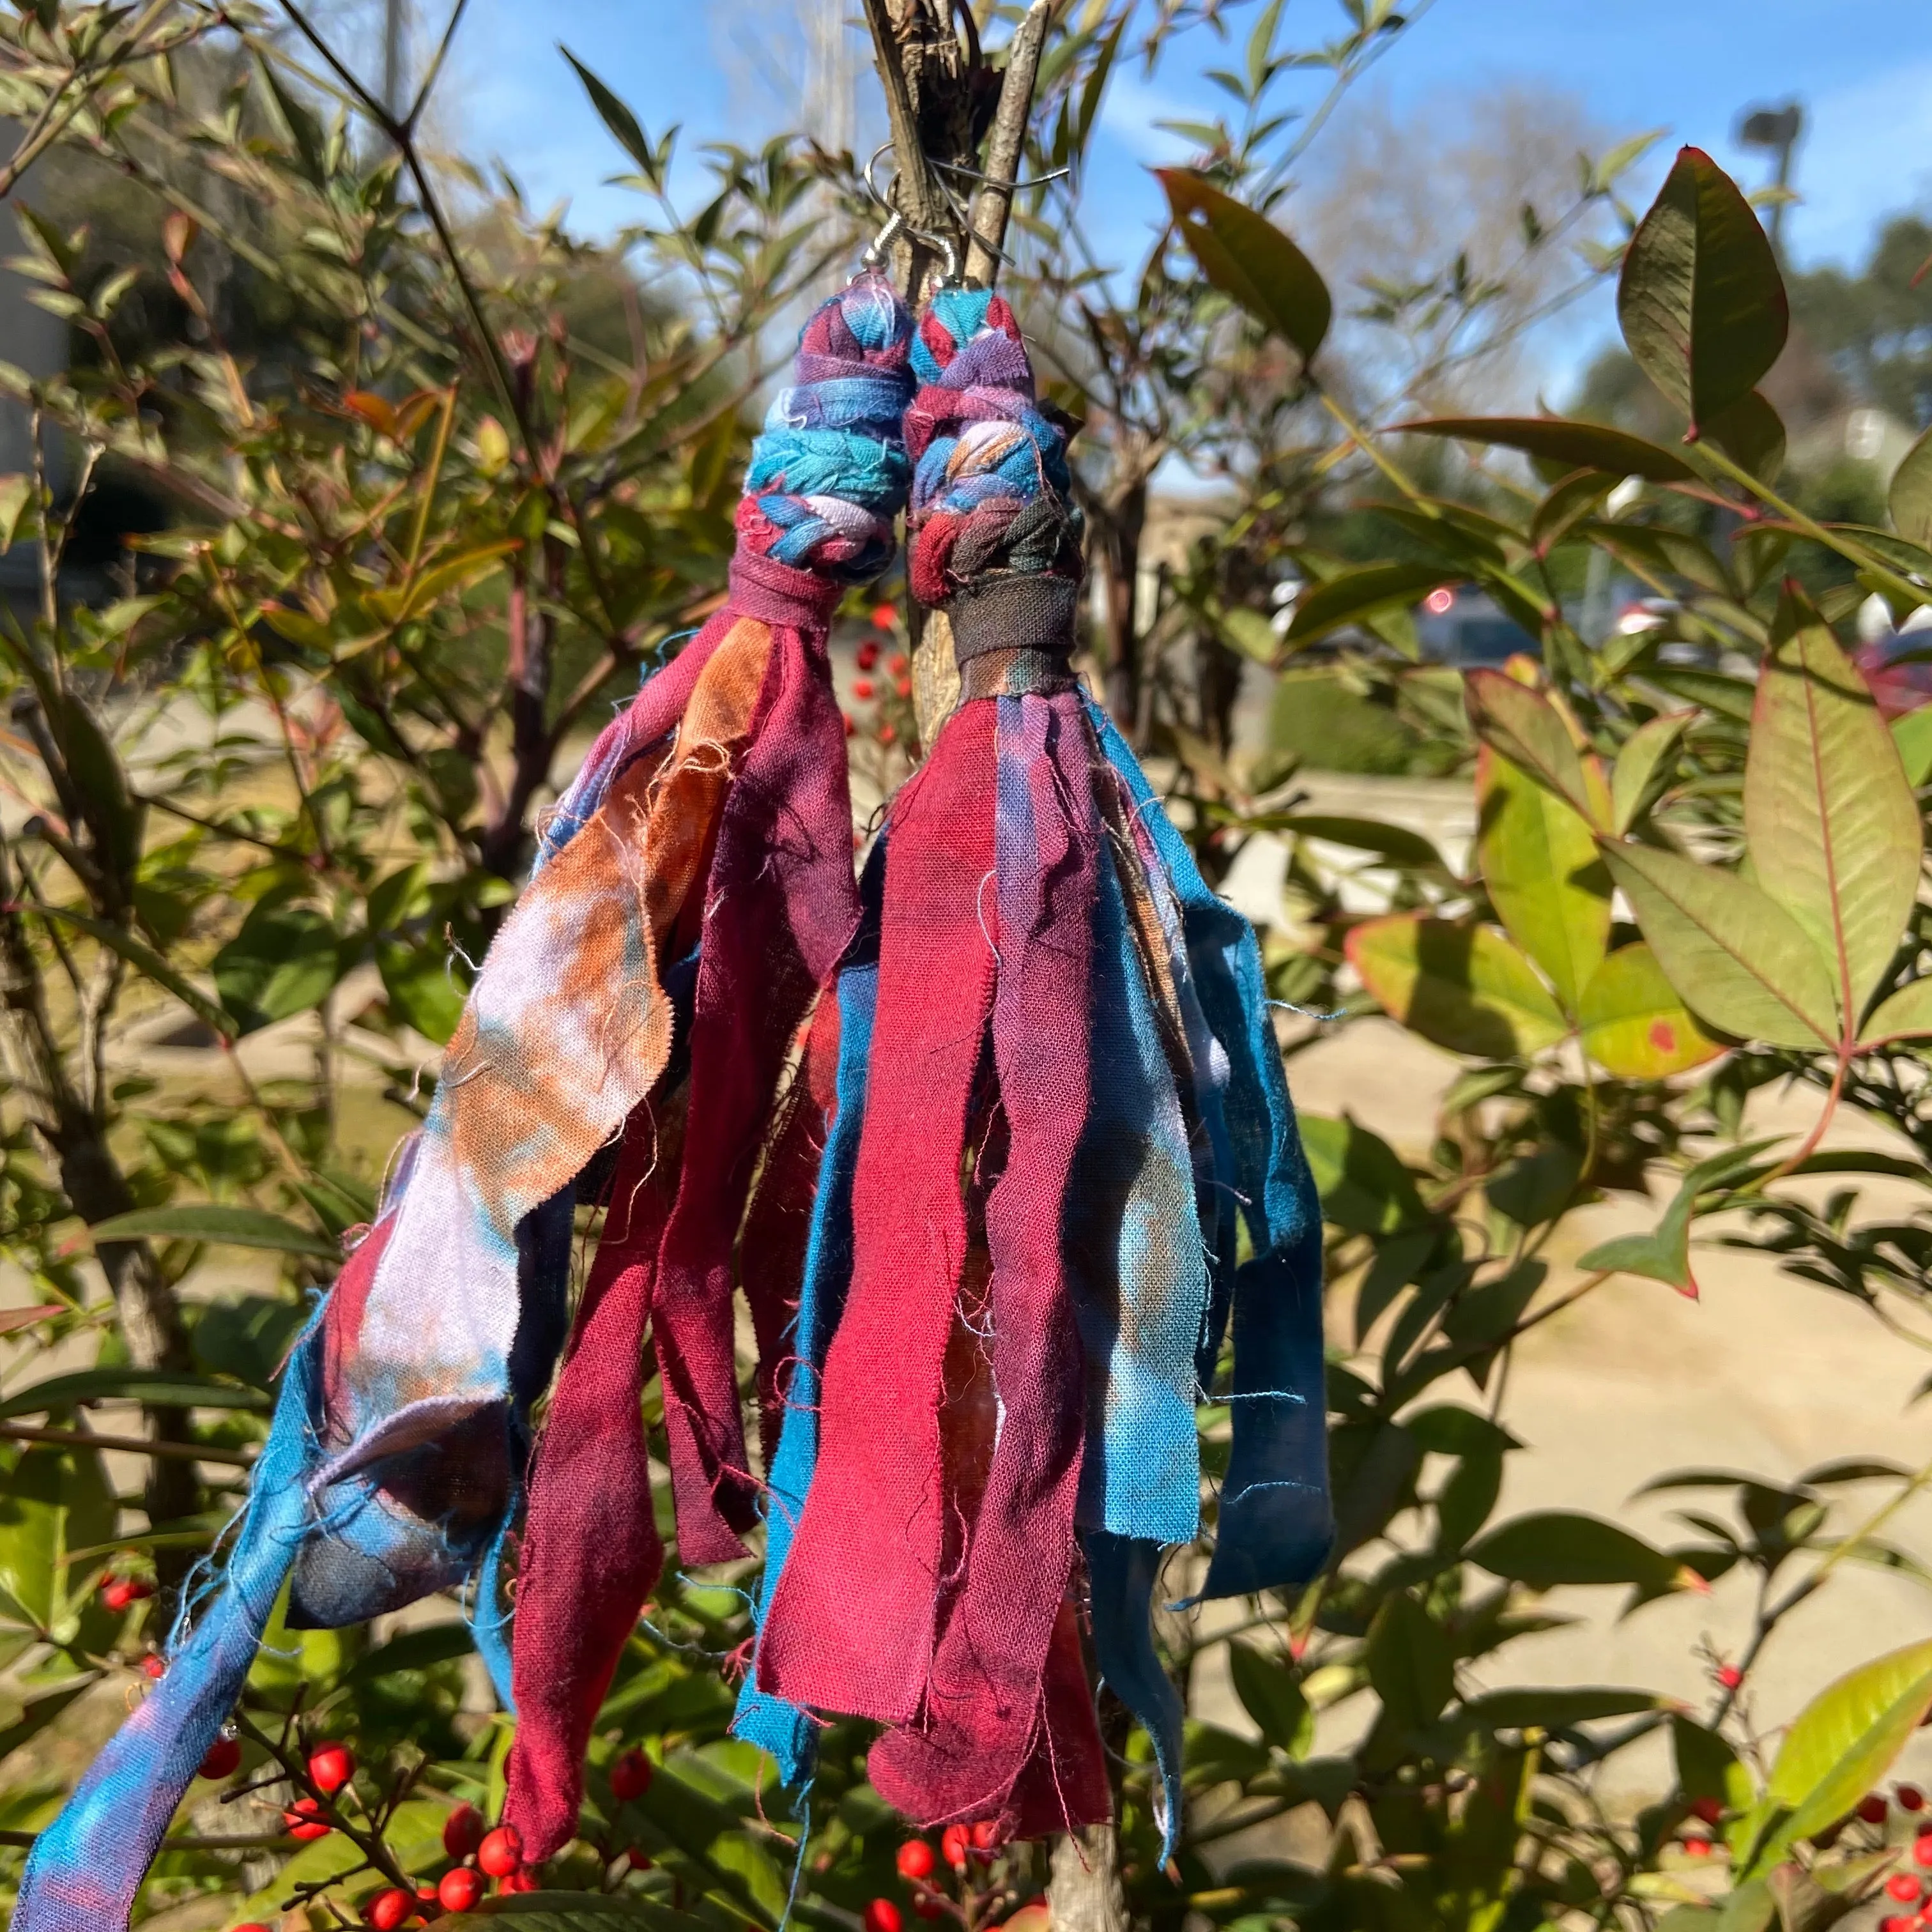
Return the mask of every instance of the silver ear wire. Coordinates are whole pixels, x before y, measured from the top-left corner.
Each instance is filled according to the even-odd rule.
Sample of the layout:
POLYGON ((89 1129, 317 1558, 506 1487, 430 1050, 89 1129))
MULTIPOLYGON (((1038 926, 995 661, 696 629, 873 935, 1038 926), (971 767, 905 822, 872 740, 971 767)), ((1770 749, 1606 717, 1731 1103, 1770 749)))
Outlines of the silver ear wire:
POLYGON ((889 140, 873 152, 862 170, 862 179, 872 200, 887 214, 886 223, 861 258, 867 268, 878 266, 892 239, 901 232, 926 244, 940 255, 944 265, 942 285, 950 286, 960 281, 959 257, 955 243, 947 236, 921 228, 910 223, 890 200, 887 191, 880 188, 875 177, 876 166, 893 145, 889 140))

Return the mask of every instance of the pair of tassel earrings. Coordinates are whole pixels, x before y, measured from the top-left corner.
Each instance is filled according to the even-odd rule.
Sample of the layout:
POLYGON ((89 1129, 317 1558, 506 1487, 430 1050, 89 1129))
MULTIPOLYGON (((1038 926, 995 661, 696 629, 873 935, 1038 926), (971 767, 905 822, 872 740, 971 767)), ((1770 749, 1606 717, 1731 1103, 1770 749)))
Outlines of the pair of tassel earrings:
POLYGON ((1129 749, 1070 670, 1082 561, 1063 430, 1042 411, 1011 310, 985 290, 942 289, 914 323, 883 278, 866 273, 816 312, 752 458, 725 605, 599 738, 544 831, 534 873, 478 973, 424 1126, 399 1155, 380 1216, 297 1343, 224 1567, 184 1611, 161 1678, 34 1849, 15 1921, 17 1932, 118 1932, 179 1799, 236 1701, 284 1583, 292 1628, 346 1625, 475 1577, 476 1642, 517 1724, 506 1812, 535 1863, 574 1834, 587 1742, 622 1648, 662 1568, 640 1406, 653 1343, 682 1564, 736 1559, 762 1516, 766 1546, 754 1655, 734 1728, 772 1753, 788 1784, 810 1775, 816 1712, 876 1719, 872 1781, 920 1826, 992 1818, 1004 1835, 1032 1835, 1106 1819, 1111 1802, 1088 1658, 1151 1734, 1170 1851, 1178 1829, 1180 1704, 1154 1652, 1150 1614, 1161 1550, 1199 1532, 1196 1402, 1232 1329, 1232 1448, 1204 1597, 1304 1582, 1328 1553, 1318 1208, 1299 1142, 1250 928, 1210 892, 1129 749), (844 739, 827 662, 827 626, 844 592, 884 571, 908 496, 914 595, 950 618, 962 695, 854 877, 844 739), (753 1474, 740 1400, 733 1306, 742 1287, 757 1336, 763 1480, 753 1474), (573 1321, 568 1296, 576 1208, 602 1204, 603 1233, 573 1321), (518 1522, 514 1620, 503 1574, 518 1522), (540 1437, 530 1415, 556 1378, 540 1437))

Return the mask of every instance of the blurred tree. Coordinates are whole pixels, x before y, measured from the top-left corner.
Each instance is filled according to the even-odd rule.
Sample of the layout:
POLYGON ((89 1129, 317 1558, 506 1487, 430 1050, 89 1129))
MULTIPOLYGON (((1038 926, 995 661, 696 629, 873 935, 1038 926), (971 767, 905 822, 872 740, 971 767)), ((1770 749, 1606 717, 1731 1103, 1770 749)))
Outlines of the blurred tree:
POLYGON ((1932 422, 1932 277, 1915 279, 1932 252, 1932 223, 1917 214, 1900 214, 1886 222, 1864 268, 1854 274, 1829 266, 1793 277, 1790 290, 1793 320, 1863 400, 1921 428, 1932 422))

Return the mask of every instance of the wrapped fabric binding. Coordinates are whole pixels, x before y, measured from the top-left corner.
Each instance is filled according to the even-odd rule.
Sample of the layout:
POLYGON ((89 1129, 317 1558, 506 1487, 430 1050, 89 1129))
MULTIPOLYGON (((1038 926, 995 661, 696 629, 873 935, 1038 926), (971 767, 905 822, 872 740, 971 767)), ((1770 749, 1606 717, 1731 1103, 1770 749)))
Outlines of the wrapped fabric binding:
POLYGON ((512 1807, 539 1857, 574 1826, 584 1733, 659 1559, 638 1421, 644 1324, 653 1311, 681 1539, 688 1562, 736 1554, 754 1512, 732 1357, 732 1252, 776 1084, 797 1024, 844 949, 857 917, 844 734, 825 659, 826 625, 844 590, 885 567, 908 478, 898 422, 907 393, 908 317, 887 284, 867 274, 820 308, 805 328, 796 371, 754 451, 725 605, 599 738, 546 830, 533 878, 498 933, 470 995, 424 1129, 399 1160, 381 1213, 298 1344, 219 1580, 189 1605, 160 1681, 90 1769, 31 1858, 14 1923, 17 1932, 123 1932, 140 1881, 190 1779, 241 1691, 268 1615, 290 1572, 290 1624, 332 1627, 362 1620, 478 1575, 478 1642, 506 1700, 514 1684, 528 1705, 513 1768, 512 1807), (513 1672, 496 1574, 529 1460, 529 1407, 548 1384, 566 1334, 575 1180, 603 1146, 622 1133, 609 1234, 589 1283, 531 1496, 513 1672))
POLYGON ((1252 931, 1212 895, 1124 744, 1070 671, 1082 564, 1062 430, 1042 411, 1010 310, 982 290, 944 290, 920 320, 912 358, 922 386, 909 412, 914 594, 950 616, 963 694, 923 767, 892 804, 874 862, 878 902, 840 975, 837 1090, 806 1267, 794 1400, 785 1414, 754 1676, 741 1700, 736 1728, 774 1750, 788 1780, 809 1772, 811 1711, 855 1713, 886 1726, 868 1761, 880 1792, 921 1825, 988 1818, 1023 1836, 1105 1818, 1110 1796, 1082 1649, 1084 1611, 1098 1669, 1153 1734, 1171 1850, 1176 1828, 1180 1706, 1154 1649, 1150 1611, 1161 1549, 1198 1534, 1200 1474, 1193 1407, 1234 1326, 1233 1456, 1204 1594, 1225 1595, 1300 1582, 1319 1570, 1331 1538, 1324 1436, 1318 1212, 1270 1023, 1252 931), (1245 1219, 1252 1254, 1237 1265, 1238 1221, 1245 1219))

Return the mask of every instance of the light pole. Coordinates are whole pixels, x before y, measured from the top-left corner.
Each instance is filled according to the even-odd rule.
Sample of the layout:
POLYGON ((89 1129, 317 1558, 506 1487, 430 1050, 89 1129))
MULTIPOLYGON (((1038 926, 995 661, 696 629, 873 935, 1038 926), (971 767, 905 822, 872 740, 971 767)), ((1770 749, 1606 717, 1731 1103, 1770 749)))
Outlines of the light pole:
POLYGON ((1783 261, 1782 230, 1791 178, 1794 149, 1804 127, 1802 105, 1794 100, 1780 108, 1756 108, 1746 113, 1739 126, 1738 138, 1742 146, 1770 149, 1778 155, 1774 184, 1780 194, 1772 209, 1768 235, 1775 254, 1783 261))

